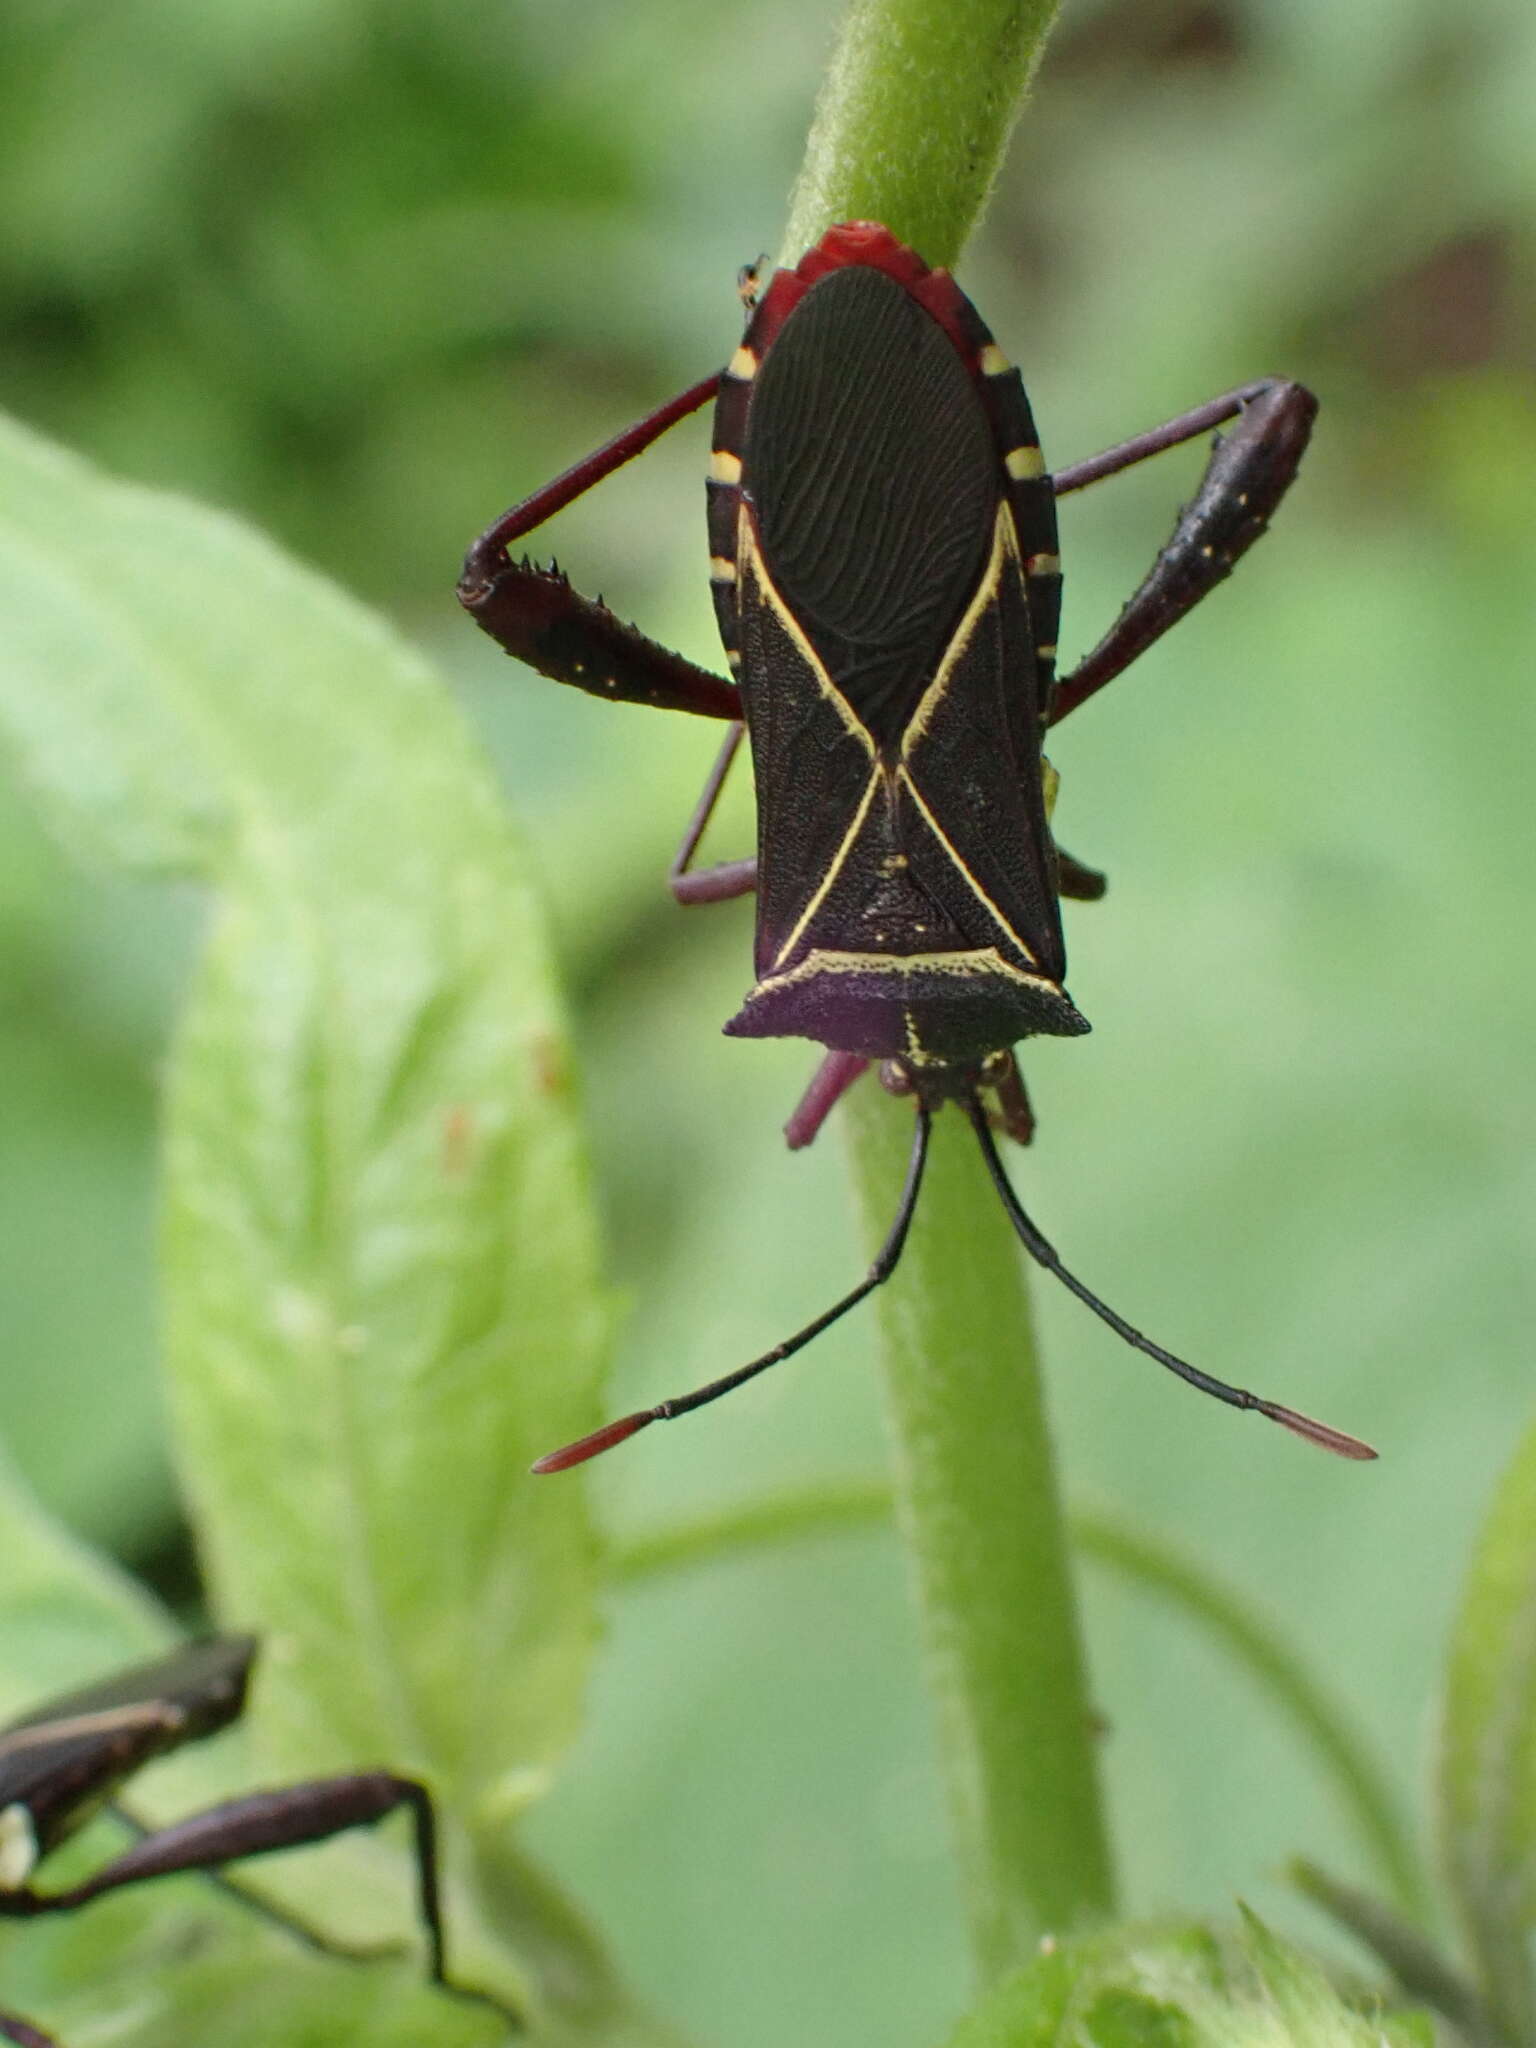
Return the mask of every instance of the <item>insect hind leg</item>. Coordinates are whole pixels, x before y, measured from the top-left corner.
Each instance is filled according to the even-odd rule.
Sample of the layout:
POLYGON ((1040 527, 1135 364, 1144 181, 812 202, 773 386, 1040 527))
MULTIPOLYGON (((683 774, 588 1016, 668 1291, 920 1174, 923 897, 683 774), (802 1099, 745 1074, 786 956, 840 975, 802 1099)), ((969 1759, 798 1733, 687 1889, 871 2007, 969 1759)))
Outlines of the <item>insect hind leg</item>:
POLYGON ((707 402, 719 388, 717 374, 692 387, 623 432, 495 520, 470 546, 458 586, 458 599, 480 627, 510 654, 547 677, 604 698, 729 720, 740 716, 735 687, 620 621, 600 602, 583 597, 555 567, 511 559, 509 548, 642 451, 671 426, 707 402))
MULTIPOLYGON (((221 1867, 204 1867, 198 1872, 204 1882, 257 1917, 315 1952, 350 1962, 377 1962, 405 1953, 405 1944, 394 1939, 375 1943, 353 1942, 330 1934, 282 1906, 265 1893, 243 1882, 221 1867)), ((105 1810, 140 1841, 150 1838, 157 1830, 116 1801, 105 1810)))
MULTIPOLYGON (((371 1826, 403 1808, 410 1815, 414 1831, 418 1913, 427 1944, 429 1977, 441 1990, 493 2009, 517 2026, 524 2018, 491 1993, 458 1982, 448 1975, 438 1859, 436 1817, 430 1793, 418 1782, 382 1770, 330 1777, 237 1797, 146 1833, 94 1875, 59 1893, 14 1892, 7 1895, 8 1910, 21 1917, 68 1912, 115 1891, 165 1876, 193 1871, 211 1877, 229 1862, 324 1841, 358 1826, 371 1826)), ((345 1947, 316 1937, 295 1919, 274 1909, 263 1914, 328 1952, 347 1956, 345 1947)), ((244 1901, 243 1887, 231 1886, 244 1901)), ((348 1960, 373 1960, 353 1954, 348 1960)))
POLYGON ((1075 491, 1235 418, 1231 432, 1217 438, 1198 488, 1150 570, 1107 633, 1075 669, 1059 681, 1051 699, 1049 723, 1056 724, 1116 676, 1209 594, 1267 529, 1269 520, 1295 477, 1317 413, 1317 400, 1304 386, 1274 377, 1245 385, 1061 472, 1054 479, 1058 496, 1075 491))

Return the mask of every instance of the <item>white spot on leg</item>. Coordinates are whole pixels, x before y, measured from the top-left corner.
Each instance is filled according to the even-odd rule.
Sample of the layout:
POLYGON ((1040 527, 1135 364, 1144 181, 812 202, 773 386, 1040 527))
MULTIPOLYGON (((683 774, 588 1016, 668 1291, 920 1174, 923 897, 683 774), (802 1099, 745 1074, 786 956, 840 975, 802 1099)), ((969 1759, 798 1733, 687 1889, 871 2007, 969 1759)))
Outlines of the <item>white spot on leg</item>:
POLYGON ((32 1814, 25 1804, 16 1802, 0 1811, 0 1892, 16 1892, 26 1885, 39 1859, 39 1848, 32 1814))

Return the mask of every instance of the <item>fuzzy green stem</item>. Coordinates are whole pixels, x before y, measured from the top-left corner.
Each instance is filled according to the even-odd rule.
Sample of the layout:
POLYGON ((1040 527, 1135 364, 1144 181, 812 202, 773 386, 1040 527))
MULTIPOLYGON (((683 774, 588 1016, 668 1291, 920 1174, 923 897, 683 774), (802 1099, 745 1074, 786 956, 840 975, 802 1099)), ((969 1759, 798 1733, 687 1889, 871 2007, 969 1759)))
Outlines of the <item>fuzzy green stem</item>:
MULTIPOLYGON (((915 1575, 972 1949, 982 1980, 994 1980, 1032 1957, 1041 1938, 1110 1911, 1113 1890, 1067 1541, 1038 1380, 1029 1312, 1016 1243, 988 1185, 968 1125, 953 1112, 937 1120, 923 1198, 901 1268, 877 1299, 893 1435, 898 1518, 915 1575)), ((855 1178, 870 1241, 886 1230, 910 1139, 910 1112, 869 1087, 850 1102, 855 1178)))
POLYGON ((818 104, 805 159, 792 197, 782 259, 792 263, 835 221, 864 218, 881 221, 933 264, 953 264, 980 215, 1060 0, 852 0, 818 104))
MULTIPOLYGON (((914 1567, 973 1955, 984 1982, 1026 1963, 1042 1936, 1110 1910, 1113 1890, 1067 1549, 1016 1246, 986 1182, 964 1121, 951 1113, 936 1127, 924 1198, 900 1272, 880 1293, 878 1314, 893 1427, 899 1519, 914 1567)), ((1055 10, 1055 0, 852 0, 821 99, 786 231, 785 254, 793 262, 834 221, 877 219, 935 264, 954 263, 984 203, 1055 10)), ((910 1139, 910 1115, 867 1086, 852 1101, 854 1173, 872 1243, 885 1235, 910 1139)))

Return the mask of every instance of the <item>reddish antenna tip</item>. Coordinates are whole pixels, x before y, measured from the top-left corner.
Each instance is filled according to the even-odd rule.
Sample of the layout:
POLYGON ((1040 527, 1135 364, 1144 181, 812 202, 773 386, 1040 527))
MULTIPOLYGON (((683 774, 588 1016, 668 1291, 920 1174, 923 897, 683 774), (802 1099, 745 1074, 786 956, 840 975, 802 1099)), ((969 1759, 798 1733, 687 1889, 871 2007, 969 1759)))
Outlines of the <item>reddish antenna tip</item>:
POLYGON ((1365 1442, 1279 1404, 1263 1403, 1260 1411, 1306 1440, 1339 1456, 1356 1461, 1374 1461, 1378 1456, 1377 1451, 1365 1442))
POLYGON ((640 1411, 603 1426, 595 1432, 539 1458, 531 1468, 532 1473, 541 1475, 565 1470, 596 1457, 635 1434, 657 1418, 653 1411, 640 1411))

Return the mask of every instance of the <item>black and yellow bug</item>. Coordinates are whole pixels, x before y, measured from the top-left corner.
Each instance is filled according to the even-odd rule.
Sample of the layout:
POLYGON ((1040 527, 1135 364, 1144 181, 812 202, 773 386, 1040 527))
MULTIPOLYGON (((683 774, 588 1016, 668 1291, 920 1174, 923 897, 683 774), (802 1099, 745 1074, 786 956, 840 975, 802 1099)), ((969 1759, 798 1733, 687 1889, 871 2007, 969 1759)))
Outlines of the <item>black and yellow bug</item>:
POLYGON ((1012 1047, 1033 1034, 1075 1036, 1090 1028, 1067 995, 1059 897, 1100 895, 1104 879, 1054 845, 1044 734, 1203 598, 1257 539, 1296 472, 1317 407, 1302 386, 1271 378, 1243 387, 1054 477, 1046 467, 1021 379, 947 270, 931 269, 878 223, 836 226, 792 269, 779 269, 762 292, 746 272, 747 330, 725 370, 685 392, 495 522, 468 552, 459 599, 502 647, 552 678, 606 696, 728 720, 731 728, 669 878, 682 902, 758 893, 753 985, 727 1034, 808 1037, 827 1053, 787 1130, 791 1145, 807 1143, 843 1091, 874 1061, 888 1087, 915 1098, 915 1141, 895 1220, 865 1280, 795 1336, 711 1384, 626 1417, 539 1461, 535 1471, 559 1470, 602 1452, 650 1423, 699 1408, 800 1349, 888 1277, 900 1257, 918 1196, 933 1113, 948 1100, 966 1109, 999 1196, 1026 1250, 1129 1343, 1200 1389, 1350 1458, 1375 1455, 1360 1441, 1201 1372, 1137 1332, 1070 1273, 1019 1204, 994 1146, 992 1122, 1026 1142, 1034 1125, 1012 1047), (733 683, 696 668, 577 594, 557 571, 509 559, 507 548, 713 395, 717 400, 707 493, 712 589, 733 683), (1229 420, 1197 491, 1151 571, 1100 644, 1060 682, 1054 674, 1061 588, 1055 498, 1229 420), (690 864, 743 731, 750 736, 758 816, 757 856, 695 873, 690 864))
MULTIPOLYGON (((256 1644, 249 1636, 225 1636, 194 1643, 47 1702, 0 1730, 0 1919, 27 1919, 77 1910, 114 1891, 179 1872, 202 1872, 307 1945, 350 1960, 369 1960, 377 1951, 359 1952, 288 1915, 222 1874, 230 1862, 322 1841, 404 1810, 413 1821, 419 1915, 426 1935, 430 1979, 444 1991, 489 2006, 516 2026, 520 2019, 487 1994, 458 1984, 448 1977, 433 1800, 424 1784, 383 1770, 350 1773, 249 1793, 155 1830, 143 1829, 115 1804, 110 1809, 138 1838, 99 1871, 59 1891, 39 1891, 33 1883, 38 1867, 155 1758, 221 1731, 243 1713, 256 1644)), ((27 2048, 55 2048, 52 2038, 19 2016, 0 2011, 0 2038, 27 2048)))

